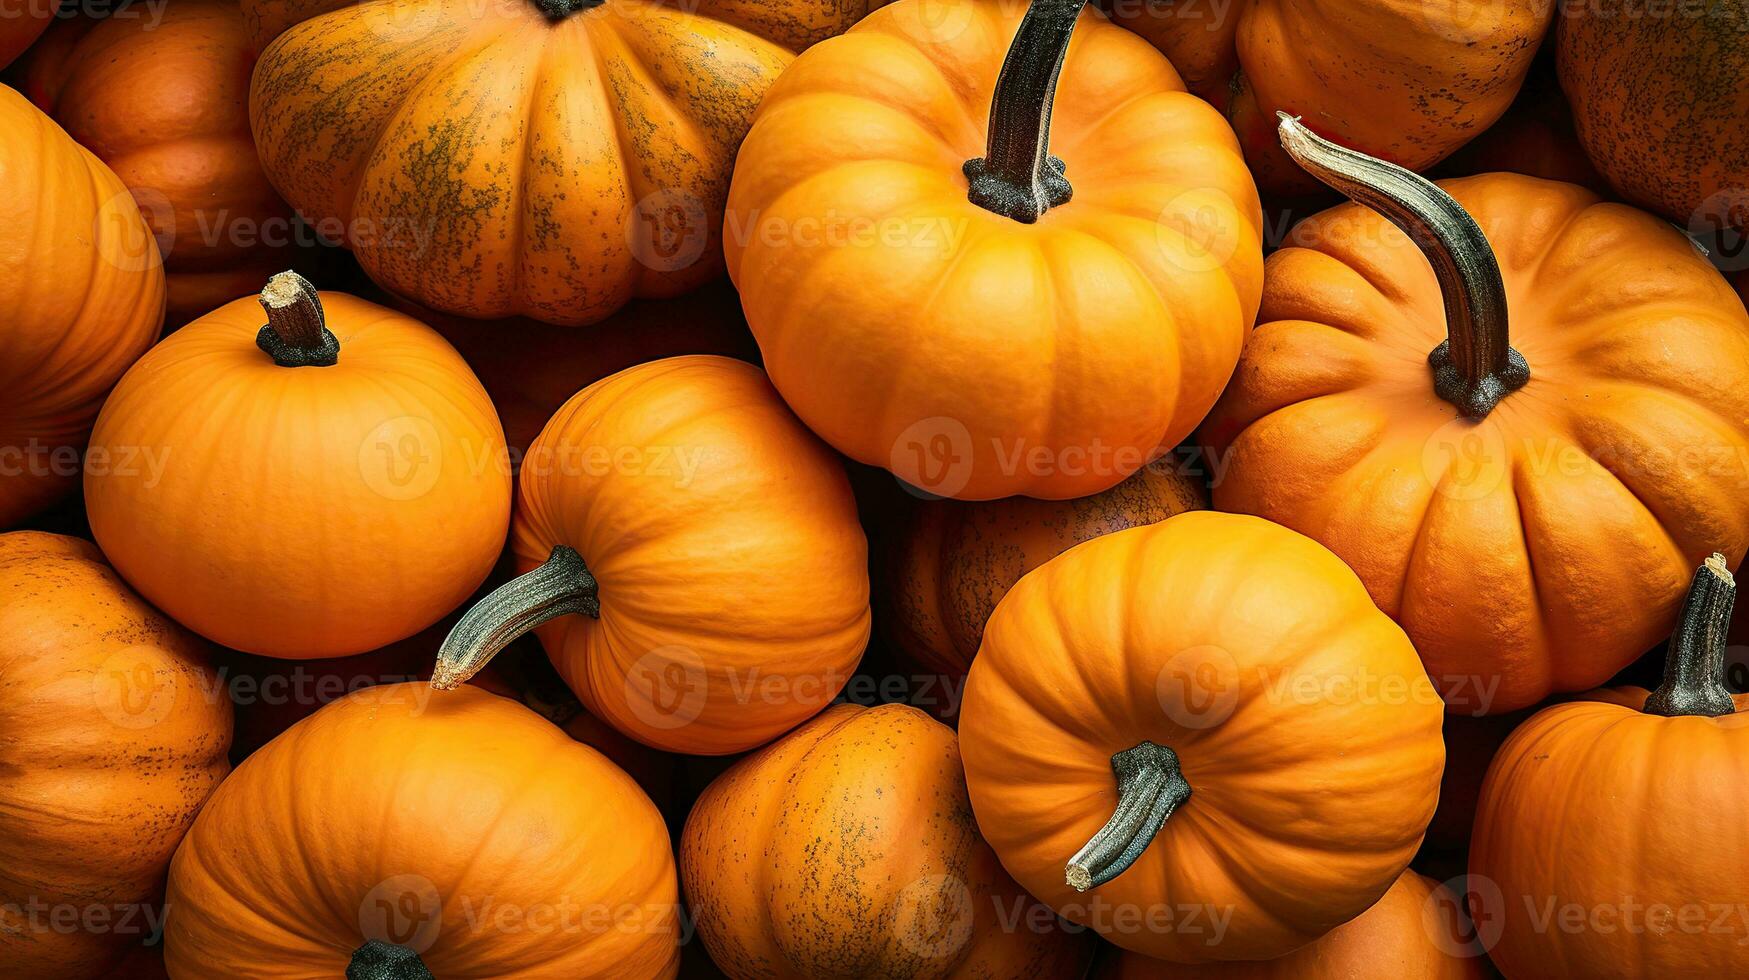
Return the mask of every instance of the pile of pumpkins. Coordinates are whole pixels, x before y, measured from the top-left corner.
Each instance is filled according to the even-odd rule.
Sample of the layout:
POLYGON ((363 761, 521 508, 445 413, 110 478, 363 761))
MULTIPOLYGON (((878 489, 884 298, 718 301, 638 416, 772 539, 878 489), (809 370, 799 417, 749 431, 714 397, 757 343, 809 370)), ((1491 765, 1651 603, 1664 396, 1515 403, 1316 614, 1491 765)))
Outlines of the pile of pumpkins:
POLYGON ((1072 0, 705 0, 172 0, 93 11, 29 3, 0 28, 0 555, 0 972, 10 976, 459 978, 1704 977, 1749 974, 1749 710, 1728 639, 1749 530, 1749 2, 1728 0, 1635 18, 1532 0, 1133 5, 1072 0))

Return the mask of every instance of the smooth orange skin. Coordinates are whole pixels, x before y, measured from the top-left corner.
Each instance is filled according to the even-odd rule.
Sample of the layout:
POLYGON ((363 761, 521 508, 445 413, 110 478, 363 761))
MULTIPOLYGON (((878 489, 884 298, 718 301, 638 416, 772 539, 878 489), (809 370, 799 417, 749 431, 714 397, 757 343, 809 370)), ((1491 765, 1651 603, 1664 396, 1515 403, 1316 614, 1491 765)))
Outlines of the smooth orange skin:
POLYGON ((437 333, 413 319, 345 294, 321 293, 329 328, 342 344, 337 366, 282 368, 254 344, 265 317, 255 297, 233 302, 173 333, 138 362, 117 386, 99 418, 92 445, 107 453, 104 466, 87 465, 84 492, 93 533, 127 580, 178 621, 226 647, 290 660, 331 657, 377 649, 416 633, 462 603, 488 575, 501 551, 509 520, 511 486, 502 431, 487 395, 459 356, 437 333))
POLYGON ((522 469, 512 542, 519 572, 546 562, 557 544, 575 548, 599 583, 601 618, 567 614, 539 628, 540 640, 560 673, 589 710, 626 734, 653 747, 691 754, 725 754, 755 747, 788 730, 828 705, 856 668, 870 633, 867 547, 842 463, 789 413, 759 368, 726 357, 698 355, 664 359, 622 371, 587 388, 565 403, 534 443, 522 469))
POLYGON ((0 909, 0 961, 11 976, 73 978, 115 976, 118 962, 153 929, 171 856, 203 803, 230 770, 226 757, 232 729, 232 704, 208 660, 208 647, 131 592, 89 541, 38 532, 0 534, 0 909), (68 909, 80 917, 68 928, 68 909))
POLYGON ((614 0, 554 22, 529 0, 244 0, 243 13, 262 52, 251 89, 251 114, 265 172, 288 201, 313 220, 334 222, 369 275, 385 288, 442 311, 483 319, 523 315, 569 327, 598 322, 632 298, 675 295, 720 277, 722 209, 734 155, 764 91, 802 47, 847 28, 864 10, 863 4, 805 0, 707 0, 680 8, 653 0, 614 0))
POLYGON ((964 676, 981 642, 984 624, 1008 589, 1029 571, 1075 545, 1105 533, 1151 523, 1207 505, 1207 493, 1201 482, 1176 471, 1171 458, 1143 468, 1115 487, 1090 497, 1067 501, 1044 501, 1022 497, 991 501, 919 500, 912 506, 897 531, 886 536, 884 562, 888 630, 892 641, 916 663, 945 674, 964 676))
POLYGON ((180 324, 258 289, 268 276, 294 264, 289 248, 270 246, 273 236, 290 236, 292 213, 262 174, 247 115, 248 82, 253 63, 241 15, 232 0, 180 0, 156 18, 133 16, 63 20, 31 54, 23 84, 32 101, 66 127, 72 137, 107 163, 135 195, 165 255, 171 319, 180 324))
POLYGON ((1511 343, 1529 363, 1531 379, 1478 424, 1435 395, 1426 357, 1445 336, 1445 318, 1431 267, 1405 236, 1372 211, 1350 204, 1313 216, 1293 231, 1295 245, 1271 255, 1263 313, 1231 387, 1201 432, 1227 469, 1212 494, 1217 509, 1260 515, 1310 535, 1342 557, 1367 584, 1378 606, 1402 624, 1454 712, 1504 712, 1602 683, 1666 635, 1697 564, 1713 551, 1741 557, 1749 539, 1749 318, 1726 282, 1680 233, 1651 216, 1576 187, 1507 173, 1441 182, 1478 221, 1498 255, 1509 300, 1511 343))
POLYGON ((1635 687, 1589 692, 1584 699, 1549 707, 1519 727, 1496 755, 1482 790, 1470 853, 1471 901, 1483 934, 1498 933, 1488 955, 1508 978, 1709 977, 1741 974, 1749 928, 1741 918, 1744 896, 1749 893, 1749 866, 1740 858, 1749 843, 1749 827, 1742 818, 1741 788, 1749 778, 1749 695, 1735 696, 1736 713, 1716 718, 1655 716, 1640 712, 1649 692, 1635 687))
POLYGON ((959 731, 969 793, 981 830, 1017 882, 1068 919, 1093 925, 1111 942, 1144 955, 1184 963, 1272 958, 1299 948, 1371 907, 1406 868, 1434 811, 1444 755, 1441 705, 1402 630, 1376 609, 1354 573, 1312 540, 1254 517, 1195 510, 1152 525, 1107 534, 1072 549, 1021 578, 994 612, 969 673, 959 731), (1078 894, 1064 882, 1064 865, 1111 817, 1118 798, 1110 757, 1145 740, 1174 749, 1192 791, 1131 868, 1106 884, 1078 894), (1231 914, 1224 931, 1215 929, 1207 910, 1231 914), (1171 922, 1117 917, 1170 912, 1171 922))
POLYGON ((990 102, 1000 68, 1026 6, 1017 0, 901 0, 804 54, 768 94, 738 157, 728 205, 727 263, 774 384, 805 423, 840 451, 939 496, 976 500, 1016 495, 1067 500, 1108 489, 1190 432, 1227 382, 1261 290, 1261 207, 1230 130, 1208 105, 1188 93, 1166 59, 1092 10, 1083 13, 1068 51, 1052 117, 1051 152, 1065 160, 1074 198, 1026 225, 969 202, 963 164, 985 154, 990 102))
POLYGON ((735 980, 819 980, 868 977, 959 978, 1016 977, 1067 980, 1083 975, 1092 947, 1083 933, 1072 933, 1014 884, 979 835, 966 796, 956 737, 951 729, 910 706, 890 704, 872 708, 840 704, 731 768, 705 789, 688 818, 681 846, 681 876, 700 934, 717 966, 735 980), (1003 914, 1020 917, 1018 927, 1003 928, 1003 914), (1045 927, 1029 928, 1030 914, 1045 927))
POLYGON ((413 947, 434 975, 459 980, 675 976, 678 966, 678 890, 668 834, 659 812, 633 780, 602 756, 515 702, 471 686, 440 694, 422 683, 371 687, 327 706, 248 758, 214 795, 177 852, 171 870, 165 943, 168 972, 174 980, 338 977, 355 951, 371 937, 413 947))
POLYGON ((0 182, 7 190, 0 198, 0 469, 0 528, 11 527, 56 501, 76 483, 79 470, 78 452, 84 445, 105 395, 127 368, 156 340, 164 319, 165 281, 156 245, 126 189, 113 173, 14 90, 0 85, 0 182))
POLYGON ((36 41, 52 23, 59 4, 48 0, 3 0, 0 4, 0 68, 5 68, 36 41))
POLYGON ((1276 134, 1277 110, 1303 117, 1305 125, 1329 139, 1417 171, 1433 165, 1490 126, 1507 110, 1528 72, 1555 9, 1549 0, 1435 3, 1424 0, 1337 0, 1313 4, 1291 0, 1239 0, 1234 9, 1208 5, 1120 4, 1119 22, 1152 42, 1178 66, 1193 90, 1228 113, 1262 189, 1277 194, 1322 189, 1282 152, 1276 134))
POLYGON ((1095 974, 1095 980, 1155 980, 1168 977, 1174 980, 1480 980, 1484 975, 1480 949, 1467 948, 1452 930, 1459 902, 1443 885, 1406 870, 1375 904, 1356 918, 1337 927, 1318 940, 1278 959, 1196 967, 1164 962, 1127 952, 1108 959, 1095 974))

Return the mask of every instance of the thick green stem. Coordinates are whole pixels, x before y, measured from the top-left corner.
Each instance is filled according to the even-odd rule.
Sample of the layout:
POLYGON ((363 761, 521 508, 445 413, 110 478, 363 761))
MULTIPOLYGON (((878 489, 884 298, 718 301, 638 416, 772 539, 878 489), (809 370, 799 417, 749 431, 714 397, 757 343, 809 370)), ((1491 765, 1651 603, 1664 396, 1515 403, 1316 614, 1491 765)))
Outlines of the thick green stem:
POLYGON ((1504 397, 1526 384, 1530 376, 1528 364, 1509 344, 1507 296, 1495 254, 1478 224, 1451 196, 1432 182, 1400 167, 1322 139, 1288 114, 1280 112, 1279 140, 1286 151, 1306 172, 1357 203, 1376 211, 1410 237, 1431 264, 1442 292, 1448 337, 1429 354, 1435 393, 1473 421, 1485 418, 1504 397))
POLYGON ((413 949, 372 939, 356 950, 349 963, 345 973, 346 980, 436 980, 413 949))
POLYGON ((1068 861, 1065 871, 1066 882, 1080 892, 1106 883, 1129 869, 1147 848, 1173 812, 1191 796, 1191 788, 1183 776, 1174 750, 1145 741, 1132 748, 1112 755, 1111 763, 1117 782, 1119 801, 1114 813, 1097 834, 1068 861))
POLYGON ((297 272, 287 271, 272 276, 259 294, 259 301, 266 313, 268 322, 257 334, 256 345, 282 367, 331 366, 337 363, 340 348, 338 340, 326 327, 324 312, 317 289, 297 272))
POLYGON ((598 584, 575 549, 556 545, 547 561, 535 569, 508 582, 479 601, 457 623, 441 645, 430 686, 438 690, 452 690, 477 674, 495 655, 519 637, 553 619, 573 613, 599 618, 598 584))
POLYGON ((1663 683, 1647 697, 1644 712, 1668 717, 1685 716, 1716 717, 1735 713, 1735 704, 1724 682, 1726 638, 1735 595, 1735 582, 1722 555, 1714 553, 1698 568, 1667 651, 1663 683))
POLYGON ((992 98, 986 156, 966 161, 963 169, 969 183, 968 199, 986 210, 1025 223, 1035 223, 1048 209, 1065 203, 1073 196, 1063 161, 1048 154, 1050 124, 1057 83, 1075 25, 1086 0, 1032 0, 1008 51, 992 98))

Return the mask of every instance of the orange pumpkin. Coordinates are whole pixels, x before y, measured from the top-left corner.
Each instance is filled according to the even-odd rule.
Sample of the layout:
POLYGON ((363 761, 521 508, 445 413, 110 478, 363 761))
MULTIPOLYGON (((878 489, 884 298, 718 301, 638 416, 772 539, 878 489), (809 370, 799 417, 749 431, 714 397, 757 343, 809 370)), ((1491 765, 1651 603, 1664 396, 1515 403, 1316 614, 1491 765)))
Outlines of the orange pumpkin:
POLYGON ((680 851, 681 875, 697 927, 715 963, 731 977, 806 980, 867 977, 976 978, 994 977, 1079 978, 1092 947, 1019 889, 978 834, 967 799, 954 731, 912 707, 838 705, 736 765, 706 789, 688 817, 680 851))
POLYGON ((1140 40, 1069 0, 900 0, 801 56, 768 95, 738 157, 728 205, 727 263, 773 382, 803 421, 839 450, 938 496, 1075 498, 1109 488, 1190 433, 1228 380, 1261 290, 1261 207, 1230 130, 1208 105, 1186 92, 1171 64, 1140 40))
POLYGON ((7 189, 0 207, 0 355, 0 528, 11 527, 52 503, 77 481, 81 452, 106 392, 158 336, 164 313, 164 277, 155 243, 125 187, 108 168, 13 90, 0 85, 0 171, 7 189))
POLYGON ((180 324, 259 288, 262 281, 291 262, 292 215, 262 174, 247 117, 247 88, 252 62, 241 16, 233 0, 179 0, 156 17, 123 16, 63 20, 32 53, 24 80, 30 99, 65 126, 72 137, 105 161, 131 190, 165 254, 171 320, 180 324))
POLYGON ((897 531, 886 536, 886 620, 893 639, 914 662, 946 674, 963 677, 977 651, 985 622, 1009 588, 1027 572, 1074 545, 1112 531, 1155 522, 1182 512, 1205 507, 1207 494, 1201 482, 1179 472, 1168 462, 1145 467, 1113 488, 1090 497, 1067 501, 1042 501, 1021 497, 985 502, 941 500, 917 501, 897 531))
POLYGON ((1464 926, 1458 901, 1443 885, 1406 870, 1371 908, 1308 945, 1275 960, 1190 967, 1163 962, 1127 952, 1109 958, 1095 974, 1095 980, 1152 980, 1166 976, 1178 980, 1482 980, 1482 950, 1459 937, 1464 926))
POLYGON ((0 0, 0 68, 4 68, 33 44, 52 23, 59 5, 58 0, 0 0))
POLYGON ((1749 0, 1714 0, 1697 7, 1666 10, 1644 0, 1631 0, 1616 9, 1579 5, 1560 19, 1556 47, 1560 82, 1574 110, 1579 136, 1593 164, 1626 199, 1656 211, 1698 233, 1721 236, 1723 241, 1706 241, 1708 247, 1726 243, 1740 249, 1749 233, 1749 89, 1749 0))
POLYGON ((1096 538, 1038 567, 1013 587, 990 619, 967 683, 959 731, 969 793, 983 834, 1020 885, 1070 920, 1088 925, 1125 949, 1181 963, 1278 957, 1306 944, 1370 908, 1403 872, 1434 811, 1443 758, 1441 705, 1402 630, 1374 607, 1363 585, 1341 561, 1308 538, 1254 517, 1197 511, 1096 538))
POLYGON ((523 464, 512 542, 521 576, 472 607, 443 645, 432 683, 446 690, 466 680, 503 646, 535 627, 554 665, 590 712, 652 747, 693 754, 727 754, 762 744, 816 713, 832 700, 857 665, 870 631, 866 545, 842 464, 787 411, 759 368, 726 358, 701 355, 670 358, 628 369, 590 386, 565 403, 535 442, 523 464))
POLYGON ((1212 497, 1216 508, 1264 516, 1318 539, 1356 570, 1379 606, 1402 624, 1454 712, 1507 711, 1603 682, 1655 642, 1680 602, 1690 567, 1714 547, 1741 556, 1749 537, 1749 317, 1725 281, 1682 235, 1658 219, 1569 185, 1500 173, 1434 184, 1378 161, 1332 146, 1285 119, 1284 139, 1313 172, 1359 201, 1310 218, 1292 232, 1297 245, 1272 254, 1263 312, 1232 385, 1202 431, 1227 468, 1212 497))
POLYGON ((169 972, 180 980, 245 977, 516 978, 674 977, 678 967, 678 894, 669 836, 660 815, 634 781, 601 756, 516 702, 471 687, 439 697, 421 683, 371 687, 330 704, 252 756, 217 790, 177 852, 171 868, 165 947, 169 972))
POLYGON ((1260 186, 1271 192, 1296 192, 1316 188, 1282 151, 1274 135, 1276 111, 1305 116, 1305 125, 1322 135, 1416 171, 1432 165, 1486 129, 1506 111, 1530 69, 1555 7, 1546 0, 1458 0, 1452 3, 1351 1, 1311 4, 1280 0, 1241 0, 1235 5, 1113 2, 1114 17, 1162 50, 1185 76, 1192 90, 1222 109, 1232 121, 1260 186))
POLYGON ((313 221, 334 223, 370 276, 386 288, 442 311, 486 319, 519 315, 571 326, 601 321, 633 297, 673 296, 720 276, 722 210, 734 154, 766 89, 802 47, 847 28, 865 9, 863 1, 805 0, 679 8, 650 0, 243 0, 243 12, 262 55, 255 71, 249 108, 266 173, 285 198, 313 221))
POLYGON ((92 544, 79 539, 34 532, 0 534, 0 743, 0 961, 11 976, 89 978, 114 976, 120 961, 158 926, 166 868, 200 807, 229 770, 226 755, 232 724, 231 702, 207 660, 205 644, 153 609, 127 588, 92 544))
POLYGON ((414 634, 463 602, 486 577, 501 550, 509 518, 510 484, 503 435, 490 401, 462 359, 430 327, 345 294, 320 293, 293 272, 275 276, 260 297, 235 301, 177 331, 146 355, 118 384, 99 418, 92 443, 112 465, 86 467, 85 490, 92 531, 127 580, 178 621, 230 648, 299 660, 374 650, 414 634))
POLYGON ((1749 931, 1740 904, 1749 892, 1749 865, 1740 859, 1749 837, 1742 815, 1741 788, 1749 776, 1749 695, 1731 696, 1723 684, 1726 634, 1736 587, 1722 557, 1713 555, 1697 571, 1671 641, 1663 684, 1650 693, 1640 688, 1606 690, 1543 710, 1515 731, 1496 757, 1484 784, 1469 860, 1478 923, 1489 923, 1492 958, 1506 975, 1562 978, 1731 976, 1741 973, 1749 931))

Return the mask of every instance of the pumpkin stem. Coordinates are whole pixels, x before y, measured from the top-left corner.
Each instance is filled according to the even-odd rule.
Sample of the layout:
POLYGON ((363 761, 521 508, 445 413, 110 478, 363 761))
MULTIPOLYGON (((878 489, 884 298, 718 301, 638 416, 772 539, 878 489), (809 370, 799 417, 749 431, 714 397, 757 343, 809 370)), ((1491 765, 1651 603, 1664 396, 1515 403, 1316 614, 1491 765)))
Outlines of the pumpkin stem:
POLYGON ((1072 196, 1063 161, 1048 154, 1050 122, 1056 87, 1070 39, 1085 0, 1032 0, 1008 51, 992 99, 986 156, 969 160, 962 167, 969 182, 969 199, 983 209, 1025 223, 1034 223, 1049 209, 1067 202, 1072 196))
POLYGON ((268 322, 257 335, 256 345, 282 367, 331 366, 336 365, 340 347, 337 339, 325 326, 325 315, 318 292, 310 282, 295 272, 287 271, 272 276, 259 294, 259 301, 266 312, 268 322))
POLYGON ((548 560, 539 567, 504 584, 474 605, 456 624, 441 645, 431 682, 433 689, 452 690, 470 679, 511 642, 541 625, 562 615, 580 613, 598 619, 600 611, 597 582, 576 550, 562 545, 555 547, 548 560))
POLYGON ((346 980, 434 980, 433 975, 413 949, 372 939, 356 950, 351 959, 345 973, 346 980))
POLYGON ((1697 570, 1669 646, 1662 684, 1647 697, 1644 712, 1667 717, 1689 716, 1716 717, 1735 713, 1735 704, 1723 681, 1727 629, 1736 593, 1734 580, 1722 555, 1714 553, 1697 570))
POLYGON ((580 11, 602 5, 605 0, 534 0, 535 6, 552 21, 561 21, 580 11))
POLYGON ((1429 180, 1400 167, 1324 140, 1287 113, 1280 112, 1279 139, 1286 152, 1308 173, 1355 202, 1372 209, 1403 231, 1426 256, 1438 280, 1444 302, 1448 338, 1428 355, 1436 394, 1459 409, 1465 417, 1478 421, 1486 417, 1502 399, 1529 381, 1529 365, 1509 344, 1506 294, 1495 254, 1477 223, 1450 195, 1429 180))
POLYGON ((1116 878, 1129 868, 1147 848, 1171 814, 1191 796, 1191 788, 1182 774, 1178 758, 1173 750, 1145 740, 1133 748, 1115 753, 1110 760, 1118 784, 1119 802, 1114 813, 1098 833, 1066 863, 1066 883, 1082 892, 1116 878))

